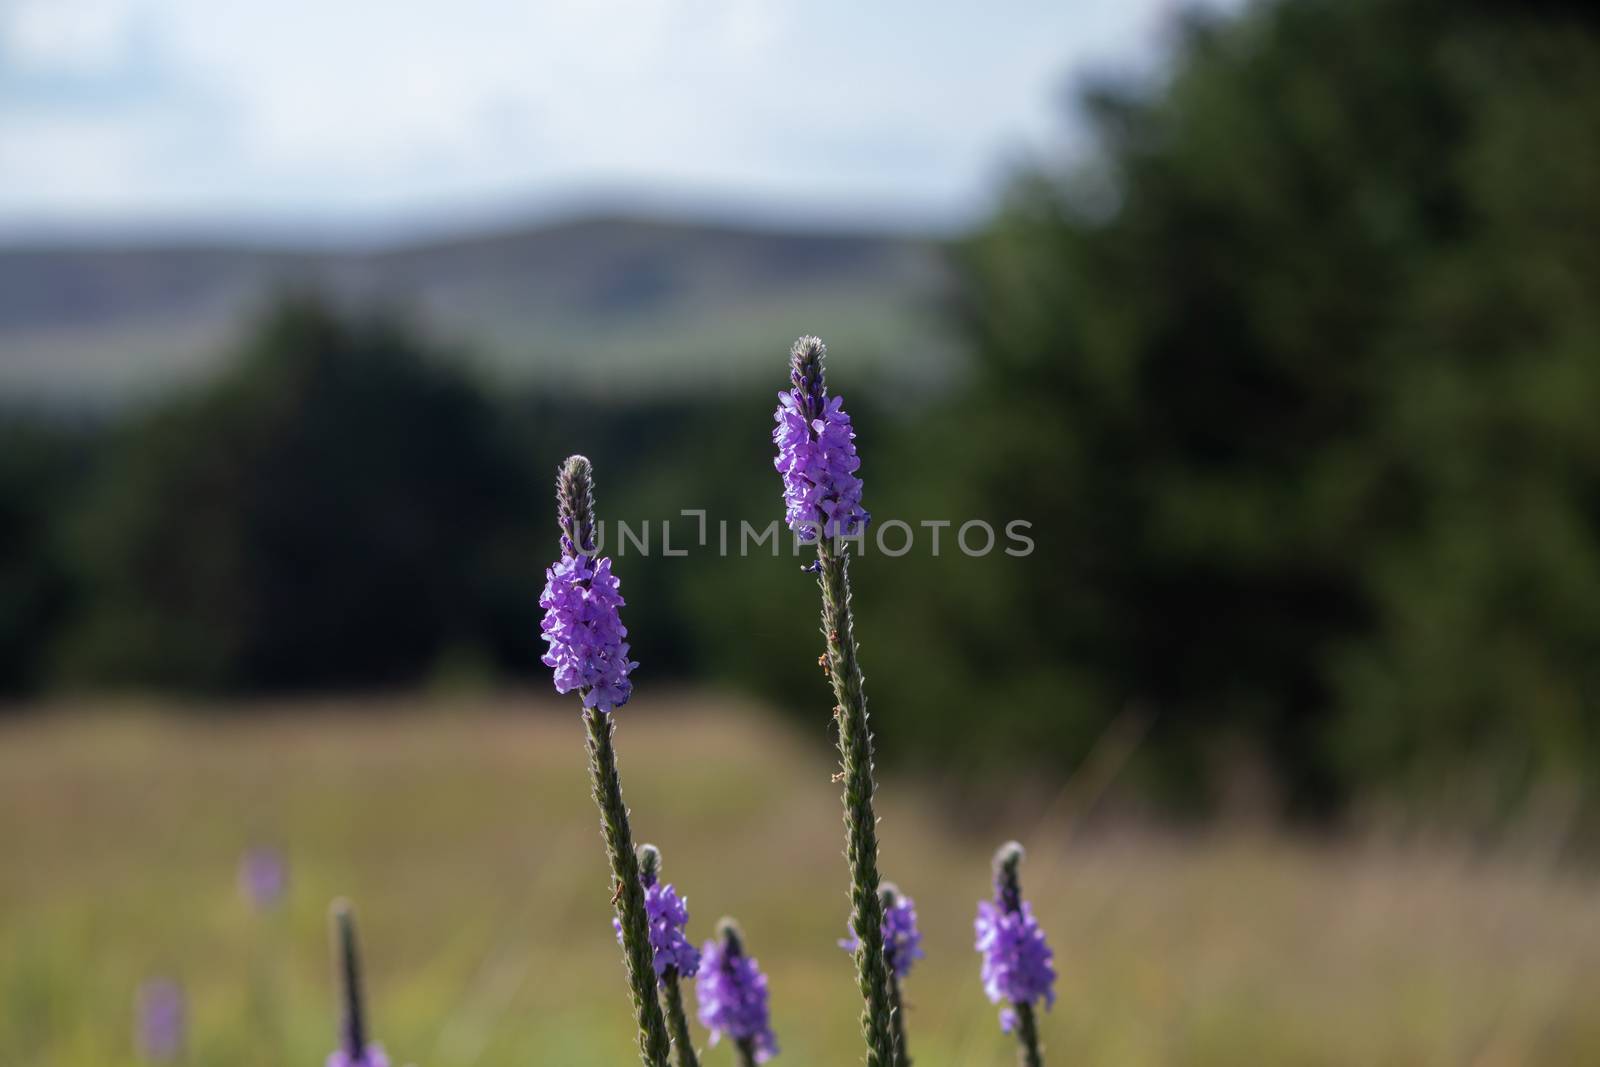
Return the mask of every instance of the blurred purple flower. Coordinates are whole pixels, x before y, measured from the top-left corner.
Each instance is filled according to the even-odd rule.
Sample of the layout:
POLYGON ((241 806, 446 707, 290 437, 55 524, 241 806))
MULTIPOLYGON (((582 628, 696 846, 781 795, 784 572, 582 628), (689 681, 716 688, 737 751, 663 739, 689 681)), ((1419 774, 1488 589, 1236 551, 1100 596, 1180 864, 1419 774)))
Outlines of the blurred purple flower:
POLYGON ((541 662, 553 668, 555 688, 563 694, 578 688, 582 693, 584 706, 607 712, 626 703, 631 693, 630 672, 639 665, 628 659, 627 631, 620 620, 619 609, 625 602, 618 592, 619 580, 612 574, 610 558, 595 560, 582 554, 565 555, 546 571, 547 582, 538 604, 545 610, 540 629, 549 647, 541 662))
MULTIPOLYGON (((659 981, 669 968, 675 968, 681 977, 694 977, 700 967, 701 953, 685 938, 684 929, 688 919, 686 900, 680 899, 672 886, 641 878, 645 885, 645 903, 651 944, 654 951, 654 968, 659 981)), ((613 917, 612 922, 619 944, 623 944, 623 933, 620 919, 613 917)))
MULTIPOLYGON (((903 979, 908 976, 916 960, 924 958, 914 901, 895 890, 891 903, 886 903, 883 925, 883 931, 886 957, 897 977, 903 979)), ((859 947, 859 939, 850 930, 848 937, 838 942, 841 948, 853 954, 859 947)))
POLYGON ((278 905, 286 895, 288 880, 287 863, 284 855, 277 847, 258 845, 247 849, 241 858, 238 871, 238 882, 241 893, 250 904, 259 910, 266 911, 278 905))
POLYGON ((140 1057, 149 1062, 161 1063, 174 1061, 181 1055, 186 1041, 187 1015, 186 999, 182 988, 176 981, 165 978, 152 978, 141 984, 136 995, 136 1043, 140 1057))
POLYGON ((820 534, 828 538, 857 536, 870 521, 870 514, 861 507, 862 481, 855 473, 859 468, 850 416, 844 411, 841 396, 827 397, 822 374, 823 345, 815 338, 800 338, 792 354, 791 389, 779 393, 772 438, 778 450, 774 465, 783 478, 787 523, 801 542, 810 543, 820 534))
POLYGON ((757 1063, 766 1062, 779 1052, 770 1024, 767 982, 755 959, 744 954, 743 946, 735 928, 725 921, 721 939, 705 942, 696 988, 699 1021, 711 1031, 711 1045, 716 1045, 723 1034, 740 1044, 748 1042, 757 1063))
MULTIPOLYGON (((981 975, 986 994, 994 1004, 1026 1004, 1043 999, 1047 1008, 1053 1005, 1055 973, 1052 952, 1029 904, 1023 900, 1017 910, 1008 910, 1000 900, 979 902, 975 924, 976 948, 983 956, 981 975)), ((1008 1008, 1001 1011, 1001 1027, 1009 1033, 1015 1022, 1015 1013, 1008 1008)))
POLYGON ((339 1050, 330 1054, 325 1062, 325 1067, 389 1067, 389 1061, 382 1047, 376 1044, 369 1044, 362 1055, 354 1056, 344 1050, 339 1050))

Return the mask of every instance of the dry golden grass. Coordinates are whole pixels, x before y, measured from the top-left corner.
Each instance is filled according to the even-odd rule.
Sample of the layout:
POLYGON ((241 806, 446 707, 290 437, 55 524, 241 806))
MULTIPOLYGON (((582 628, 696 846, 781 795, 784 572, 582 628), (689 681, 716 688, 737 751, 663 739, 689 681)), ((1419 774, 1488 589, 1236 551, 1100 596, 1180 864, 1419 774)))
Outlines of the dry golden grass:
MULTIPOLYGON (((191 1064, 316 1065, 330 1048, 333 1012, 324 945, 324 907, 337 894, 355 899, 367 947, 375 1028, 399 1061, 435 1066, 632 1063, 620 959, 609 929, 607 875, 584 777, 581 730, 570 703, 509 697, 288 707, 257 717, 182 715, 152 705, 76 709, 0 724, 0 1065, 92 1067, 131 1063, 132 992, 143 976, 177 975, 192 994, 191 1064), (239 852, 258 839, 282 843, 292 862, 292 894, 281 912, 255 916, 234 890, 239 852)), ((1263 832, 1178 837, 1147 832, 1073 833, 1061 805, 1041 823, 996 825, 954 787, 891 777, 883 784, 883 868, 918 901, 928 954, 908 983, 910 1029, 918 1067, 1010 1064, 1013 1054, 980 990, 969 928, 975 900, 987 891, 989 851, 1008 835, 1030 845, 1024 881, 1057 950, 1060 1001, 1043 1023, 1051 1064, 1159 1065, 1600 1064, 1600 1014, 1593 1010, 1593 976, 1600 971, 1600 896, 1586 879, 1447 849, 1297 842, 1263 832)), ((663 847, 667 875, 688 897, 698 938, 724 913, 737 914, 770 977, 783 1063, 841 1065, 860 1062, 848 958, 836 948, 846 909, 842 833, 824 722, 805 736, 736 701, 644 691, 620 716, 619 750, 637 835, 663 847)), ((707 1055, 707 1067, 733 1062, 725 1047, 707 1055)))

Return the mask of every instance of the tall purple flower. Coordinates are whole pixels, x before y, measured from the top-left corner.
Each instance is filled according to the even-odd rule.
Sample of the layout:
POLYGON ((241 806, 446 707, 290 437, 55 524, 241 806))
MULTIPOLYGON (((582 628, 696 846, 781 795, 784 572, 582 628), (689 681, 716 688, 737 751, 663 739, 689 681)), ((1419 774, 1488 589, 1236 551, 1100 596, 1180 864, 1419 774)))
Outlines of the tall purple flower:
POLYGON ((712 1033, 711 1044, 715 1046, 724 1034, 734 1042, 745 1065, 763 1063, 778 1054, 778 1047, 770 1025, 767 982, 755 959, 746 955, 741 933, 733 920, 725 918, 718 925, 719 938, 705 942, 700 973, 696 985, 699 1019, 712 1033))
POLYGON ((778 450, 774 465, 782 475, 787 523, 801 541, 809 544, 820 534, 828 538, 857 536, 871 519, 861 505, 862 483, 856 472, 860 468, 851 423, 840 396, 828 397, 821 370, 824 347, 819 339, 807 336, 796 342, 792 360, 791 389, 779 393, 772 438, 778 450))
POLYGON ((995 858, 995 900, 979 902, 975 927, 977 951, 982 954, 981 978, 991 1003, 1009 1005, 999 1014, 1003 1031, 1016 1031, 1023 1049, 1024 1063, 1032 1067, 1041 1063, 1033 1005, 1042 1000, 1048 1010, 1055 1002, 1053 954, 1028 902, 1022 900, 1018 870, 1024 850, 1013 841, 1000 849, 995 858))
POLYGON ((335 961, 340 991, 340 1046, 326 1058, 326 1067, 389 1067, 389 1061, 381 1045, 367 1042, 365 1007, 353 913, 349 903, 342 900, 334 902, 331 910, 335 961))
MULTIPOLYGON (((649 939, 654 952, 654 969, 658 978, 664 985, 669 968, 683 977, 695 977, 700 965, 701 954, 687 939, 683 931, 689 918, 685 899, 680 898, 671 884, 661 884, 658 877, 659 853, 652 845, 640 845, 640 880, 645 892, 645 907, 649 922, 649 939)), ((613 917, 613 925, 619 944, 623 944, 623 927, 619 918, 613 917)))
POLYGON ((834 693, 833 712, 837 726, 851 903, 850 929, 860 943, 855 953, 856 980, 863 999, 861 1026, 867 1050, 866 1067, 897 1067, 894 1000, 895 975, 886 958, 879 873, 873 744, 859 653, 855 640, 845 535, 859 535, 870 518, 860 506, 861 486, 849 422, 837 397, 828 401, 825 380, 825 347, 817 337, 800 337, 790 351, 791 390, 781 395, 773 438, 778 447, 777 467, 783 478, 788 521, 800 540, 816 543, 817 559, 806 569, 816 574, 822 602, 821 627, 826 649, 821 659, 834 693))
POLYGON ((287 866, 282 850, 266 845, 259 845, 248 848, 239 861, 238 880, 240 892, 251 905, 262 912, 277 906, 286 894, 288 882, 287 866))
POLYGON ((557 476, 557 511, 562 557, 548 572, 541 604, 546 610, 541 626, 550 648, 543 661, 554 668, 558 692, 580 691, 592 792, 601 816, 601 827, 612 876, 610 895, 620 925, 629 994, 634 1009, 640 1058, 647 1067, 669 1067, 672 1040, 660 1001, 659 980, 651 926, 617 760, 613 709, 627 701, 632 689, 627 675, 637 664, 630 662, 618 611, 623 602, 608 559, 596 560, 593 470, 587 458, 575 454, 562 463, 557 476))
POLYGON ((183 988, 176 981, 166 978, 153 978, 141 984, 136 995, 136 1025, 135 1040, 140 1057, 148 1062, 161 1063, 174 1061, 181 1056, 186 1042, 187 1022, 187 1005, 183 988))

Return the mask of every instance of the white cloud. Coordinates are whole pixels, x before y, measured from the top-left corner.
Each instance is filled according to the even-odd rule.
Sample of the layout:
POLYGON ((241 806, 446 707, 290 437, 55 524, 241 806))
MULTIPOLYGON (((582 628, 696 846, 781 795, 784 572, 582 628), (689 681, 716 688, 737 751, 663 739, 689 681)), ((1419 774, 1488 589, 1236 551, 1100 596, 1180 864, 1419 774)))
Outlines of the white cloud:
POLYGON ((8 46, 6 50, 12 61, 23 66, 71 72, 92 72, 116 64, 126 50, 136 13, 132 0, 15 0, 7 9, 0 9, 0 36, 8 46))
POLYGON ((179 216, 199 210, 258 215, 402 213, 408 206, 572 195, 589 186, 747 197, 825 211, 851 207, 950 216, 979 204, 999 153, 1050 136, 1064 73, 1083 61, 1148 58, 1153 24, 1166 0, 999 0, 983 7, 882 0, 868 6, 845 0, 438 0, 397 4, 387 0, 17 0, 0 10, 0 48, 32 69, 57 74, 137 67, 128 49, 143 38, 165 91, 139 109, 53 110, 40 94, 0 112, 1 223, 43 211, 65 217, 179 216))

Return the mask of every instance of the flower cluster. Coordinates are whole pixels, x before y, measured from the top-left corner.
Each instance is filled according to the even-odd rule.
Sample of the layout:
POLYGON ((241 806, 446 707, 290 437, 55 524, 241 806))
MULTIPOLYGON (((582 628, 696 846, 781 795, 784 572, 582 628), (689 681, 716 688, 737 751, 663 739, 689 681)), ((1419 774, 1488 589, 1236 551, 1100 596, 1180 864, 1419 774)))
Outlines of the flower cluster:
MULTIPOLYGON (((694 977, 700 968, 701 954, 683 934, 688 918, 686 900, 680 898, 672 885, 645 879, 645 905, 649 923, 649 935, 654 954, 654 966, 658 979, 663 978, 669 968, 674 968, 681 977, 694 977)), ((624 941, 621 921, 614 917, 612 921, 619 944, 624 941)))
POLYGON ((774 463, 783 480, 787 523, 802 542, 815 541, 819 533, 828 538, 858 536, 870 520, 870 514, 861 507, 862 481, 855 473, 859 468, 851 422, 840 396, 827 397, 822 381, 822 345, 813 338, 802 338, 795 348, 791 390, 779 393, 772 438, 778 453, 774 463))
MULTIPOLYGON (((992 1003, 1026 1004, 1043 999, 1047 1008, 1053 1004, 1055 974, 1052 952, 1029 904, 1023 901, 1017 910, 1009 910, 999 901, 981 901, 975 923, 976 948, 983 956, 981 974, 985 990, 992 1003)), ((1001 1014, 1002 1027, 1009 1032, 1014 1022, 1014 1013, 1005 1009, 1001 1014)))
POLYGON ((711 1044, 715 1045, 723 1034, 737 1042, 750 1042, 757 1063, 766 1062, 779 1052, 770 1026, 767 981, 753 958, 746 956, 738 937, 725 932, 722 939, 707 941, 703 949, 702 965, 696 986, 699 1021, 712 1032, 711 1044))
MULTIPOLYGON (((896 976, 901 979, 907 978, 915 962, 924 957, 914 901, 905 895, 896 892, 886 895, 883 928, 886 957, 896 976)), ((852 931, 848 937, 839 942, 840 947, 852 953, 859 949, 859 940, 852 931)))
POLYGON ((628 702, 632 687, 628 675, 638 664, 628 659, 627 631, 620 621, 619 609, 624 603, 608 557, 595 561, 583 554, 566 555, 546 570, 546 585, 538 602, 545 612, 540 627, 549 648, 541 662, 553 668, 557 692, 581 691, 584 706, 607 712, 628 702))
POLYGON ((389 1061, 382 1047, 376 1044, 369 1044, 362 1055, 353 1055, 342 1049, 329 1054, 324 1067, 389 1067, 389 1061))

